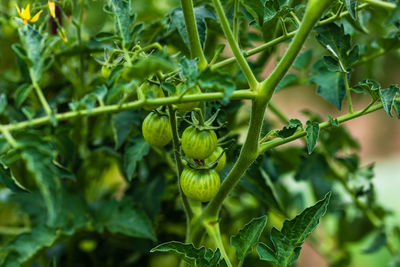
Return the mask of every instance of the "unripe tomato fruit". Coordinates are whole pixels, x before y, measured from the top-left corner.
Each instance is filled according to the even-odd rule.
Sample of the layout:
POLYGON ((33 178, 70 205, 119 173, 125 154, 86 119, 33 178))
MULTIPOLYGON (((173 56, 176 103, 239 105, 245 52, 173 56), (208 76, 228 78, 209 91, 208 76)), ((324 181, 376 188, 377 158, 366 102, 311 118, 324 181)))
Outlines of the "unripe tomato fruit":
POLYGON ((161 115, 155 112, 151 112, 151 113, 147 115, 143 122, 142 127, 142 132, 145 139, 149 144, 158 147, 162 147, 168 144, 172 139, 172 132, 169 121, 168 117, 165 115, 161 115))
MULTIPOLYGON (((142 99, 147 97, 145 96, 150 92, 152 91, 153 93, 154 98, 160 98, 165 96, 163 91, 161 87, 155 84, 147 83, 147 82, 143 84, 142 84, 140 88, 137 92, 138 92, 138 99, 142 99)), ((144 106, 143 108, 146 110, 150 111, 155 109, 159 106, 144 106)))
MULTIPOLYGON (((218 158, 221 154, 223 152, 223 148, 221 147, 217 147, 209 157, 204 160, 205 163, 207 164, 212 162, 218 159, 218 158)), ((226 162, 226 154, 224 153, 219 160, 215 168, 214 169, 218 172, 222 171, 225 166, 226 162)))
POLYGON ((215 149, 217 145, 217 138, 216 133, 212 130, 206 130, 208 129, 201 130, 193 126, 188 126, 184 131, 182 135, 182 148, 185 154, 192 159, 196 159, 200 160, 204 159, 208 157, 212 154, 215 149))
POLYGON ((219 189, 220 185, 220 178, 217 172, 213 169, 203 170, 205 169, 193 169, 189 167, 185 167, 181 175, 180 179, 180 183, 183 193, 190 199, 199 201, 206 202, 212 199, 217 193, 219 189))
MULTIPOLYGON (((185 103, 176 104, 175 106, 180 110, 187 111, 191 111, 197 107, 199 106, 200 102, 183 102, 185 103)), ((188 90, 185 94, 185 96, 188 95, 200 94, 201 93, 201 89, 197 85, 189 89, 188 90)), ((180 89, 179 88, 183 85, 181 84, 177 86, 176 91, 176 95, 178 95, 181 93, 182 93, 180 89)))
POLYGON ((106 79, 108 79, 110 75, 111 71, 111 70, 108 66, 104 65, 103 65, 101 70, 102 76, 106 79))

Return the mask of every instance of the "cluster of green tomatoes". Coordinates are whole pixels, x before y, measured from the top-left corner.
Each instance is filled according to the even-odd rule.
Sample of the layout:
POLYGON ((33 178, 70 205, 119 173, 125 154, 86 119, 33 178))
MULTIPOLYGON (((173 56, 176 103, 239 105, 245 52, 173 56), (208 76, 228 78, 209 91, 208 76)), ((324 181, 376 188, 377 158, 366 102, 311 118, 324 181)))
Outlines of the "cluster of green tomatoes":
MULTIPOLYGON (((175 108, 183 112, 187 112, 195 110, 192 114, 192 120, 189 125, 182 133, 179 144, 185 155, 185 166, 180 176, 180 185, 183 192, 189 199, 206 202, 213 198, 218 192, 220 185, 220 177, 218 173, 223 169, 226 163, 226 156, 223 148, 217 145, 218 139, 214 130, 219 127, 211 126, 216 117, 216 114, 204 123, 204 119, 197 120, 195 115, 202 116, 201 110, 197 108, 199 104, 198 102, 176 103, 175 108)), ((163 109, 152 110, 155 108, 147 106, 146 109, 151 111, 144 120, 142 126, 142 132, 145 139, 150 145, 157 147, 163 147, 170 143, 173 137, 171 126, 168 113, 160 111, 163 109)), ((146 83, 138 90, 138 94, 144 94, 150 90, 152 90, 155 97, 163 97, 163 91, 159 86, 146 83)), ((201 92, 200 88, 196 86, 189 89, 188 94, 201 92)))

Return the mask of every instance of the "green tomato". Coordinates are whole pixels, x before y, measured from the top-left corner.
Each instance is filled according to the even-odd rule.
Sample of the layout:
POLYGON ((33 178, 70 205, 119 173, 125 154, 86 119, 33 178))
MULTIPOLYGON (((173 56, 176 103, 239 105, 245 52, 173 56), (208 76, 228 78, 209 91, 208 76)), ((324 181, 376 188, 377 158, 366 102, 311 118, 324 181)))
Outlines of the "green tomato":
MULTIPOLYGON (((195 109, 195 108, 199 106, 200 102, 183 102, 185 103, 176 104, 175 106, 179 109, 185 111, 191 111, 195 109)), ((187 91, 184 96, 189 95, 200 94, 201 92, 201 91, 200 87, 196 86, 195 86, 187 90, 187 91)), ((183 93, 183 89, 180 88, 184 85, 180 84, 179 84, 176 89, 176 95, 179 95, 183 93)))
POLYGON ((182 135, 182 148, 185 154, 189 157, 193 159, 203 160, 211 155, 215 149, 217 145, 217 138, 216 133, 212 130, 201 130, 193 126, 188 126, 184 131, 182 135))
MULTIPOLYGON (((217 147, 209 157, 204 160, 205 163, 207 164, 212 162, 218 159, 218 158, 221 154, 223 152, 223 148, 221 147, 217 147)), ((222 171, 225 166, 226 162, 226 153, 224 153, 219 160, 215 168, 214 169, 218 172, 222 171)))
POLYGON ((147 115, 143 122, 142 127, 142 132, 145 139, 149 144, 158 147, 162 147, 168 144, 172 139, 172 132, 169 121, 168 117, 164 115, 160 115, 156 112, 152 112, 147 115))
POLYGON ((108 79, 110 75, 111 71, 111 70, 108 66, 104 65, 103 65, 101 70, 102 76, 106 79, 108 79))
POLYGON ((189 167, 185 167, 180 177, 180 183, 183 193, 190 199, 199 201, 206 202, 212 199, 217 193, 219 189, 220 185, 220 178, 217 172, 213 169, 204 170, 200 169, 193 169, 189 167))

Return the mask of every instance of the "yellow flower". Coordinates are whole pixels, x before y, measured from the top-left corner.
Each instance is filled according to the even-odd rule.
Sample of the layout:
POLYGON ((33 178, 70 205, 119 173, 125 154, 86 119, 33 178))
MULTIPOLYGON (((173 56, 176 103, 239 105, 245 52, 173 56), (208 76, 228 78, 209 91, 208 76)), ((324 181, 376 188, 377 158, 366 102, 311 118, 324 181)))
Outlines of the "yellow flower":
POLYGON ((42 10, 41 10, 32 17, 31 18, 30 8, 30 4, 27 5, 25 9, 24 8, 20 9, 17 4, 15 4, 18 14, 23 20, 23 21, 26 25, 29 22, 36 22, 39 18, 39 17, 42 12, 42 10))
POLYGON ((65 42, 66 42, 68 41, 65 30, 63 29, 65 28, 59 28, 58 31, 58 33, 61 39, 65 42))
POLYGON ((48 1, 49 10, 51 15, 54 19, 56 18, 55 9, 55 2, 51 0, 48 1))

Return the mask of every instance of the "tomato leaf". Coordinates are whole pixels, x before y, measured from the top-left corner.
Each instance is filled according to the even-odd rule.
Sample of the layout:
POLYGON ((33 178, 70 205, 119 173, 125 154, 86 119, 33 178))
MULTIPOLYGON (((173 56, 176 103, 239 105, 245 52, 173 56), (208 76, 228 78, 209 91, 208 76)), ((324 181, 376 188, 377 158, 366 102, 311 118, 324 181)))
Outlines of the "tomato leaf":
POLYGON ((307 135, 306 136, 307 142, 307 146, 308 154, 311 154, 313 151, 316 144, 317 140, 319 136, 319 130, 320 132, 319 123, 317 122, 306 121, 306 131, 307 135))
POLYGON ((20 264, 21 264, 27 261, 35 255, 42 249, 50 246, 56 241, 59 236, 59 233, 53 229, 45 225, 41 225, 34 228, 29 232, 20 234, 1 249, 8 253, 12 252, 16 253, 17 256, 15 260, 20 264))
POLYGON ((351 38, 349 34, 344 34, 344 26, 337 26, 336 24, 332 23, 317 28, 316 30, 318 34, 316 38, 328 51, 330 54, 330 56, 325 56, 324 61, 326 65, 330 71, 339 72, 348 72, 354 63, 358 60, 358 56, 359 50, 357 45, 352 48, 351 45, 351 38))
POLYGON ((258 241, 260 236, 264 229, 266 225, 267 220, 267 216, 264 216, 253 219, 248 223, 239 231, 237 235, 231 236, 230 241, 231 245, 236 249, 236 255, 239 260, 243 260, 252 250, 254 246, 258 241))
POLYGON ((111 0, 108 6, 104 6, 108 11, 114 15, 114 19, 115 29, 118 35, 122 38, 124 45, 131 43, 134 39, 134 29, 135 29, 134 25, 136 18, 136 14, 132 13, 130 3, 126 1, 122 0, 111 0))
POLYGON ((288 126, 284 126, 281 130, 277 131, 278 136, 282 138, 286 138, 293 135, 296 131, 299 128, 297 127, 302 127, 302 123, 297 119, 291 119, 288 126))
POLYGON ((363 248, 363 253, 368 254, 374 253, 378 251, 383 247, 384 247, 387 241, 387 236, 385 232, 379 231, 375 236, 371 243, 370 242, 369 246, 364 249, 363 248))
POLYGON ((391 85, 389 88, 378 91, 380 92, 381 99, 384 109, 389 116, 392 117, 392 109, 394 102, 394 100, 397 94, 400 93, 400 90, 398 86, 396 85, 391 85))
POLYGON ((314 51, 310 49, 303 53, 298 56, 293 65, 293 67, 297 69, 302 70, 306 69, 310 64, 312 59, 313 52, 314 51))
POLYGON ((171 252, 178 255, 183 257, 186 262, 193 265, 193 264, 197 267, 204 267, 208 266, 213 267, 219 266, 219 262, 221 254, 219 250, 214 251, 210 249, 207 249, 203 247, 199 248, 195 248, 192 244, 187 244, 175 241, 165 243, 161 244, 150 250, 150 252, 171 252))
POLYGON ((3 113, 8 103, 6 95, 3 93, 1 93, 0 96, 0 116, 3 113))
POLYGON ((356 9, 357 5, 357 0, 347 0, 345 1, 347 9, 351 17, 355 20, 357 19, 357 13, 356 9))
POLYGON ((302 244, 317 226, 321 217, 325 214, 330 199, 331 193, 327 193, 322 200, 318 201, 315 205, 308 208, 291 220, 287 220, 286 219, 280 232, 275 228, 272 229, 270 238, 274 246, 274 250, 262 243, 259 243, 257 249, 260 259, 273 262, 280 267, 291 266, 299 256, 302 244))
POLYGON ((135 172, 136 168, 138 162, 142 160, 144 156, 148 154, 150 150, 150 146, 145 140, 142 136, 138 136, 129 140, 128 144, 125 148, 124 157, 124 168, 126 176, 129 182, 130 181, 132 180, 134 172, 135 172))
POLYGON ((135 207, 132 201, 125 199, 120 201, 111 200, 111 201, 101 203, 98 208, 94 208, 94 217, 95 221, 93 223, 95 228, 101 233, 107 230, 113 233, 121 233, 128 236, 148 239, 156 241, 156 237, 150 220, 144 211, 139 208, 135 207))
POLYGON ((236 90, 236 86, 233 80, 232 76, 227 73, 222 72, 218 70, 214 71, 207 70, 201 73, 198 81, 202 89, 206 89, 212 92, 215 91, 223 92, 224 96, 222 100, 223 104, 228 104, 229 102, 230 97, 235 90, 236 90))
POLYGON ((343 99, 346 93, 343 74, 339 72, 333 72, 329 70, 321 59, 314 64, 313 69, 313 73, 311 77, 310 82, 317 83, 318 87, 317 93, 323 97, 326 100, 337 107, 340 111, 343 99))
POLYGON ((400 100, 395 100, 393 104, 394 108, 396 112, 397 118, 400 119, 400 100))

